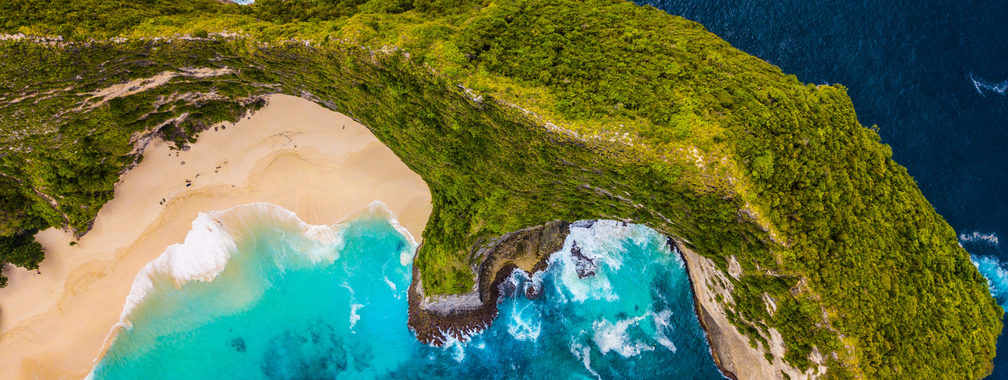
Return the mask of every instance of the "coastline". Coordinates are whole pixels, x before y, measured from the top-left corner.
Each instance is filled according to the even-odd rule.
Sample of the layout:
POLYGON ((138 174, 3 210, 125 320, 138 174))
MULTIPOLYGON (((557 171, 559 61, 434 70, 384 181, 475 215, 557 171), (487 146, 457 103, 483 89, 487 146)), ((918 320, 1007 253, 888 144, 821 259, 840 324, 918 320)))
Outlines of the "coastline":
POLYGON ((36 238, 48 249, 38 274, 19 269, 8 270, 11 280, 7 288, 0 289, 0 354, 9 364, 0 368, 0 379, 86 377, 108 334, 119 319, 127 296, 139 269, 158 256, 171 244, 183 241, 198 213, 225 209, 251 202, 269 202, 294 212, 307 223, 331 225, 367 208, 375 200, 382 200, 411 234, 420 237, 431 210, 430 192, 421 178, 407 167, 365 127, 346 116, 297 97, 276 95, 269 97, 269 104, 252 116, 235 123, 225 123, 206 131, 187 151, 172 151, 164 141, 154 139, 146 148, 142 162, 121 177, 113 199, 103 207, 90 231, 77 240, 73 232, 51 229, 39 233, 36 238))
POLYGON ((551 255, 562 248, 570 226, 567 222, 555 221, 542 225, 528 228, 510 233, 496 239, 478 250, 475 257, 482 257, 477 271, 476 288, 471 293, 460 296, 440 296, 428 297, 424 295, 418 267, 413 265, 413 278, 408 291, 409 316, 408 325, 420 342, 441 346, 450 339, 463 340, 473 333, 481 331, 489 326, 498 315, 497 307, 500 297, 500 285, 517 269, 532 274, 546 269, 551 255))
POLYGON ((667 244, 672 245, 681 256, 686 265, 690 285, 692 289, 695 313, 705 334, 715 363, 725 377, 733 380, 744 379, 802 379, 815 378, 825 375, 825 368, 820 364, 810 373, 803 372, 791 366, 784 361, 785 348, 776 331, 771 329, 769 353, 772 357, 772 361, 767 360, 763 345, 757 348, 750 345, 750 339, 742 334, 729 320, 722 304, 716 300, 716 294, 727 301, 732 299, 729 287, 731 283, 725 276, 730 275, 722 272, 717 268, 713 261, 690 250, 681 241, 669 237, 667 244))
MULTIPOLYGON (((409 325, 420 342, 441 346, 453 340, 464 340, 470 335, 486 329, 497 318, 501 283, 507 280, 514 270, 522 270, 531 276, 546 269, 550 256, 561 248, 572 224, 560 220, 529 228, 507 234, 480 248, 475 257, 482 257, 477 273, 476 288, 466 295, 425 297, 419 271, 414 265, 413 278, 409 290, 409 325)), ((726 379, 771 379, 784 378, 783 374, 799 379, 811 378, 824 373, 822 367, 810 376, 788 365, 783 360, 784 349, 781 342, 773 342, 781 347, 772 347, 773 362, 767 361, 762 350, 749 346, 749 339, 741 334, 728 320, 724 309, 715 299, 715 293, 730 299, 731 295, 723 286, 730 283, 711 261, 686 248, 682 242, 666 235, 667 244, 684 262, 693 302, 694 312, 704 332, 714 363, 726 379)))
MULTIPOLYGON (((668 237, 666 244, 673 248, 673 252, 678 252, 680 256, 686 264, 687 268, 686 272, 692 292, 694 312, 703 331, 706 340, 710 349, 710 353, 715 364, 725 377, 732 380, 738 380, 737 370, 732 363, 724 363, 721 358, 725 354, 721 352, 726 350, 721 340, 712 338, 712 335, 717 335, 720 331, 710 329, 719 327, 714 322, 708 311, 714 305, 710 304, 713 300, 709 297, 702 297, 698 295, 698 290, 697 285, 694 281, 700 279, 693 276, 699 277, 704 275, 697 270, 695 275, 690 268, 691 266, 687 260, 687 254, 682 244, 678 241, 668 237)), ((690 260, 695 259, 701 258, 690 250, 690 260)), ((705 290, 705 295, 710 291, 705 290)))
MULTIPOLYGON (((49 252, 39 275, 18 269, 11 271, 11 285, 0 290, 0 356, 12 359, 12 365, 0 369, 0 378, 85 377, 110 342, 110 332, 117 323, 136 275, 142 267, 162 254, 168 245, 182 241, 199 212, 227 209, 251 202, 268 202, 292 211, 309 224, 331 225, 368 207, 374 199, 384 201, 412 236, 420 237, 431 210, 431 199, 426 184, 363 126, 348 117, 326 109, 307 100, 285 95, 272 95, 268 105, 249 118, 209 129, 187 151, 174 151, 162 140, 151 140, 140 163, 120 178, 115 198, 103 208, 90 231, 78 239, 70 231, 46 230, 36 236, 49 252)), ((442 346, 449 339, 462 339, 489 326, 498 315, 499 286, 516 268, 531 274, 544 270, 551 254, 561 248, 571 224, 559 221, 509 233, 479 248, 473 255, 483 258, 473 270, 477 275, 476 288, 465 296, 425 297, 416 267, 409 290, 409 325, 420 342, 442 346)), ((779 379, 782 369, 793 377, 804 375, 788 367, 766 361, 729 322, 712 295, 723 285, 708 282, 721 273, 709 262, 672 239, 686 264, 697 318, 705 331, 715 363, 725 376, 735 379, 738 372, 779 379)))

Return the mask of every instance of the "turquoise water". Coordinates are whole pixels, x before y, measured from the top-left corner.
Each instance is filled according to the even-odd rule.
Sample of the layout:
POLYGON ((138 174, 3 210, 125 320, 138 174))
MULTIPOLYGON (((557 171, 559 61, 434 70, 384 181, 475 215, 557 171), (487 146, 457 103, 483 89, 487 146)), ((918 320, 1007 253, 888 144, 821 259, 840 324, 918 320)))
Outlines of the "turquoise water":
POLYGON ((981 274, 987 279, 990 291, 992 295, 1003 309, 1008 309, 1008 269, 1003 262, 996 257, 983 255, 973 255, 971 259, 978 269, 981 274))
POLYGON ((169 248, 173 256, 144 270, 134 287, 133 307, 124 314, 124 325, 91 375, 97 379, 194 378, 292 379, 297 378, 598 378, 722 378, 712 360, 707 343, 693 310, 690 286, 680 257, 669 250, 663 237, 646 227, 607 221, 574 225, 562 251, 554 255, 548 270, 532 278, 516 272, 504 286, 512 294, 501 301, 499 318, 487 329, 464 342, 454 341, 442 348, 419 344, 407 326, 407 297, 414 246, 379 209, 332 228, 307 226, 282 209, 261 204, 200 217, 185 245, 169 248), (582 256, 596 274, 581 279, 570 251, 575 245, 582 256), (533 301, 524 297, 526 286, 539 286, 543 294, 533 301), (199 261, 216 265, 216 277, 192 265, 199 261), (193 280, 179 284, 178 278, 200 278, 207 281, 193 280), (221 251, 231 258, 221 262, 221 251))

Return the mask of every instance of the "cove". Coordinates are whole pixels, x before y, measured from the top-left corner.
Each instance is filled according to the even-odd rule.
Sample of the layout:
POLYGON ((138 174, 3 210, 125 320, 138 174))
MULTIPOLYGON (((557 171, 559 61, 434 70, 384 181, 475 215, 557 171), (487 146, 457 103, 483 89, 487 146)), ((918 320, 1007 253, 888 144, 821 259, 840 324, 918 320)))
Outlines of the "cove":
POLYGON ((644 226, 611 221, 573 223, 562 249, 551 256, 548 269, 531 276, 516 271, 503 285, 498 317, 490 327, 463 340, 451 339, 443 348, 421 344, 407 326, 407 296, 416 244, 380 204, 347 221, 333 226, 308 226, 289 211, 262 202, 199 215, 184 243, 173 246, 138 275, 119 325, 109 340, 109 347, 89 376, 94 379, 228 377, 250 379, 330 378, 547 378, 722 378, 693 309, 692 293, 683 262, 660 234, 644 226))

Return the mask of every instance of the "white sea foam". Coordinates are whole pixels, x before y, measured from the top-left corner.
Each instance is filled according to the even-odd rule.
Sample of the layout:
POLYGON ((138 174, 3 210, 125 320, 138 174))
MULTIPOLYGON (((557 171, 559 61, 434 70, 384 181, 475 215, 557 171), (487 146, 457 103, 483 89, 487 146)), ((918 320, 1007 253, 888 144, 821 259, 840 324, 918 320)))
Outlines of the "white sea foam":
POLYGON ((969 233, 961 233, 959 236, 959 240, 962 242, 975 243, 983 243, 995 246, 999 246, 999 239, 996 233, 982 233, 975 231, 973 231, 969 233))
POLYGON ((413 248, 414 249, 408 249, 401 252, 400 259, 401 265, 406 266, 411 264, 415 253, 415 249, 419 243, 409 231, 398 220, 395 215, 383 201, 375 200, 368 205, 368 212, 373 215, 381 215, 387 218, 392 227, 409 240, 413 248))
POLYGON ((445 351, 452 351, 451 356, 457 363, 461 363, 466 358, 465 350, 466 344, 468 341, 468 339, 460 340, 451 335, 452 334, 443 333, 444 341, 442 348, 445 351))
POLYGON ((127 316, 153 288, 157 277, 162 276, 173 279, 177 287, 188 281, 210 281, 222 272, 228 260, 237 249, 236 243, 230 234, 226 233, 221 224, 215 220, 215 216, 205 213, 201 213, 192 223, 192 228, 185 238, 184 243, 171 245, 158 257, 144 266, 136 277, 126 300, 119 322, 127 322, 127 316))
POLYGON ((594 376, 599 379, 602 377, 591 367, 591 348, 586 345, 580 344, 576 340, 572 340, 569 347, 571 353, 577 358, 581 360, 585 368, 594 376))
POLYGON ((639 317, 624 319, 613 323, 605 319, 593 322, 593 339, 602 354, 606 354, 611 351, 615 352, 626 358, 636 356, 645 351, 651 351, 655 348, 643 342, 632 342, 628 335, 627 330, 631 325, 635 325, 648 316, 644 315, 639 317))
POLYGON ((997 258, 993 256, 987 256, 971 255, 971 260, 978 270, 987 280, 989 290, 993 297, 1001 304, 1003 308, 1008 308, 1008 271, 1003 263, 997 258))
MULTIPOLYGON (((295 262, 300 258, 307 259, 307 264, 331 263, 338 258, 339 247, 343 245, 341 224, 335 226, 313 225, 304 222, 293 212, 273 204, 258 201, 224 210, 200 213, 192 223, 192 227, 182 243, 168 246, 162 254, 141 268, 134 280, 117 323, 109 333, 103 346, 107 347, 119 328, 132 326, 129 316, 158 283, 169 282, 178 288, 191 281, 211 282, 223 272, 232 256, 239 252, 238 245, 258 229, 267 226, 302 235, 307 239, 294 240, 296 254, 288 255, 284 246, 283 258, 295 262)), ((385 204, 375 200, 368 207, 369 214, 387 217, 394 228, 408 238, 416 247, 416 242, 408 231, 400 224, 385 204)), ((409 257, 402 265, 408 265, 412 259, 412 250, 406 250, 409 257)), ((240 294, 229 302, 242 303, 240 294)), ((94 361, 101 360, 101 353, 94 361)))
POLYGON ((356 323, 360 320, 360 316, 357 312, 364 306, 363 304, 353 303, 351 304, 350 319, 350 325, 351 331, 355 327, 356 323))
POLYGON ((225 210, 200 213, 194 221, 183 243, 171 245, 159 256, 144 266, 136 276, 119 321, 128 324, 128 315, 154 287, 160 279, 168 280, 178 287, 192 281, 212 281, 224 270, 229 260, 238 250, 237 245, 259 226, 270 225, 280 228, 290 228, 306 237, 305 245, 297 247, 299 252, 312 263, 331 262, 337 259, 338 247, 343 244, 338 230, 328 226, 311 225, 303 222, 292 212, 268 203, 252 203, 225 210))
POLYGON ((528 273, 521 269, 515 268, 511 273, 499 286, 499 290, 504 294, 504 289, 509 287, 514 289, 514 293, 519 291, 519 286, 523 280, 527 281, 529 277, 528 273))
POLYGON ((1008 89, 1008 79, 999 83, 988 82, 980 78, 975 77, 971 72, 969 76, 977 92, 982 96, 986 96, 985 92, 990 92, 1004 95, 1008 89))
POLYGON ((540 271, 535 273, 530 276, 524 271, 516 271, 525 277, 526 283, 526 289, 531 287, 537 289, 541 292, 543 288, 543 281, 546 271, 540 271))
MULTIPOLYGON (((607 275, 618 271, 626 258, 627 244, 644 245, 657 237, 656 232, 643 226, 608 220, 600 220, 592 222, 579 222, 572 224, 563 248, 551 257, 551 265, 560 265, 555 283, 562 302, 583 302, 590 299, 616 302, 620 300, 607 275), (578 276, 575 256, 572 251, 576 245, 582 255, 598 267, 594 275, 584 278, 578 276)), ((593 322, 590 337, 602 354, 613 352, 628 358, 655 349, 654 342, 673 352, 678 349, 667 333, 672 329, 670 321, 672 313, 669 309, 657 312, 649 311, 640 316, 614 321, 603 319, 593 322), (654 322, 655 330, 650 342, 631 339, 628 329, 649 318, 654 322)), ((590 366, 590 349, 572 340, 571 353, 585 361, 586 368, 595 373, 590 366)), ((682 266, 682 261, 669 250, 667 257, 655 259, 653 265, 669 265, 671 260, 682 266)))
POLYGON ((518 341, 536 341, 540 336, 542 329, 542 312, 532 302, 520 298, 520 294, 531 288, 539 287, 541 292, 543 271, 538 272, 531 276, 526 272, 517 268, 499 285, 501 289, 510 288, 517 294, 510 304, 510 310, 501 310, 500 319, 505 321, 508 333, 518 341))
POLYGON ((670 321, 672 314, 673 314, 671 310, 663 310, 656 313, 651 313, 650 315, 655 325, 656 332, 655 333, 655 338, 658 343, 675 354, 677 348, 670 338, 666 335, 664 331, 672 328, 670 321))
POLYGON ((536 341, 542 330, 542 316, 537 307, 529 302, 520 302, 524 305, 519 308, 519 302, 512 302, 512 309, 510 313, 510 320, 507 321, 507 327, 508 331, 515 339, 523 341, 536 341))
POLYGON ((628 239, 637 244, 643 244, 648 238, 646 227, 609 220, 600 220, 593 223, 579 222, 572 224, 562 249, 552 256, 551 264, 560 263, 562 268, 555 285, 563 297, 576 302, 583 302, 588 299, 604 299, 610 301, 618 301, 618 296, 614 291, 606 273, 616 273, 622 264, 622 253, 627 251, 623 245, 628 239), (576 260, 571 253, 576 243, 582 255, 592 260, 599 269, 594 276, 582 279, 578 276, 576 260))
POLYGON ((582 222, 572 224, 568 238, 565 242, 564 251, 569 252, 575 240, 584 255, 595 260, 601 259, 614 272, 619 269, 622 262, 620 255, 613 255, 612 252, 625 252, 624 243, 629 240, 638 245, 644 244, 651 236, 647 233, 651 230, 644 226, 611 220, 597 220, 590 224, 582 222))
POLYGON ((383 276, 383 279, 393 292, 393 293, 397 293, 397 288, 394 282, 391 281, 388 277, 389 276, 383 276))
POLYGON ((598 273, 594 276, 584 279, 580 279, 576 271, 575 263, 570 256, 566 255, 557 259, 564 264, 561 273, 559 273, 559 280, 554 283, 563 301, 583 302, 589 299, 602 299, 613 302, 619 299, 607 277, 604 273, 598 273))

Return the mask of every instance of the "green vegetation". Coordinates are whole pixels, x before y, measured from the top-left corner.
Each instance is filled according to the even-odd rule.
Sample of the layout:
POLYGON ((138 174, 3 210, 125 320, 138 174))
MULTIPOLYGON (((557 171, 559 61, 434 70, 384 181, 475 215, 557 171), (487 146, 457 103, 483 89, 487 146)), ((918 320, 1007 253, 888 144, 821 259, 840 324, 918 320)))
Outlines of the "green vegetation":
POLYGON ((66 38, 68 43, 11 40, 0 42, 0 236, 2 260, 36 269, 42 248, 26 237, 47 226, 68 227, 82 233, 108 198, 119 175, 140 159, 134 145, 154 133, 183 145, 211 123, 234 119, 260 104, 258 95, 279 92, 303 96, 362 121, 430 185, 435 206, 416 262, 428 294, 458 293, 472 287, 472 253, 485 239, 548 221, 604 218, 636 221, 682 239, 725 271, 733 255, 743 272, 735 281, 728 317, 760 347, 773 327, 787 344, 786 360, 799 368, 809 368, 812 349, 824 353, 831 377, 981 377, 990 371, 1002 314, 951 228, 936 213, 875 132, 860 125, 843 87, 805 85, 777 68, 733 48, 695 23, 622 1, 313 1, 262 1, 248 7, 213 2, 21 0, 0 4, 0 30, 66 38), (165 72, 181 73, 162 85, 102 103, 88 93, 165 72), (227 73, 206 77, 182 75, 191 68, 229 68, 227 73), (770 312, 763 297, 773 298, 777 310, 770 312), (124 11, 82 13, 119 7, 124 11))

